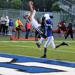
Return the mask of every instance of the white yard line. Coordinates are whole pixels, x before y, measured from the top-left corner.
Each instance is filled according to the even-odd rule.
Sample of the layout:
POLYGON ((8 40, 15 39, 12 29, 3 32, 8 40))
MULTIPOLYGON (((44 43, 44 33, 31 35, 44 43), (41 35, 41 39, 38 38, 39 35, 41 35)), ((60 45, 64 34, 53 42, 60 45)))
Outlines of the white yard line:
POLYGON ((0 62, 9 62, 13 60, 13 58, 10 58, 0 57, 0 62))
MULTIPOLYGON (((11 44, 13 45, 4 46, 0 46, 1 47, 9 48, 8 47, 10 48, 15 47, 13 48, 18 47, 22 47, 20 48, 24 47, 25 48, 26 47, 38 49, 38 48, 34 46, 29 46, 21 45, 17 45, 11 44)), ((5 43, 17 43, 26 42, 24 43, 28 42, 32 42, 35 43, 35 41, 0 41, 0 42, 5 43)), ((54 51, 64 53, 70 53, 75 54, 75 52, 69 51, 65 51, 67 50, 63 51, 65 50, 51 50, 54 51)), ((67 41, 65 42, 71 43, 75 43, 75 41, 67 41)), ((62 42, 60 41, 54 41, 57 42, 62 42)), ((44 48, 41 48, 38 50, 42 49, 44 48)), ((75 48, 71 48, 71 49, 75 49, 75 48)), ((49 48, 48 47, 48 49, 49 49, 49 48)))
POLYGON ((6 68, 2 67, 0 67, 0 74, 5 75, 75 75, 75 71, 74 73, 75 69, 72 73, 72 71, 68 72, 58 72, 46 73, 30 73, 24 72, 20 72, 15 69, 6 68))
MULTIPOLYGON (((13 43, 12 45, 8 45, 8 46, 0 46, 0 49, 2 47, 4 48, 5 47, 5 48, 15 48, 15 47, 18 47, 18 48, 26 48, 26 47, 29 47, 30 48, 38 49, 37 47, 34 46, 25 46, 25 45, 14 45, 13 43)), ((61 52, 61 53, 72 53, 72 54, 75 54, 75 52, 72 52, 72 51, 67 51, 66 50, 64 51, 64 50, 57 50, 55 49, 53 50, 53 49, 52 50, 50 49, 51 51, 61 52)), ((39 48, 39 50, 42 50, 43 48, 39 48)), ((72 49, 75 49, 75 48, 72 48, 72 49)), ((49 48, 48 49, 49 49, 49 48)))
POLYGON ((43 68, 48 68, 57 69, 61 70, 60 69, 62 70, 69 71, 75 71, 75 68, 63 66, 55 65, 51 64, 47 64, 35 62, 25 62, 19 63, 15 62, 17 63, 12 63, 14 64, 26 66, 34 66, 41 67, 41 64, 43 68))
POLYGON ((75 54, 75 52, 69 51, 60 50, 56 50, 57 52, 66 53, 70 53, 75 54))

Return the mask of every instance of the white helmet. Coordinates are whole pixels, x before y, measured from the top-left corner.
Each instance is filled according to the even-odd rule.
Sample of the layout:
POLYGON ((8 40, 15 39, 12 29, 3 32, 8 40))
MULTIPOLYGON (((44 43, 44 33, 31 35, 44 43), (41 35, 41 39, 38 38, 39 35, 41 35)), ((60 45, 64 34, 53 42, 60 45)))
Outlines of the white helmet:
POLYGON ((6 20, 7 19, 10 17, 6 16, 6 20))
POLYGON ((50 19, 50 18, 49 14, 44 14, 44 16, 46 20, 50 19))

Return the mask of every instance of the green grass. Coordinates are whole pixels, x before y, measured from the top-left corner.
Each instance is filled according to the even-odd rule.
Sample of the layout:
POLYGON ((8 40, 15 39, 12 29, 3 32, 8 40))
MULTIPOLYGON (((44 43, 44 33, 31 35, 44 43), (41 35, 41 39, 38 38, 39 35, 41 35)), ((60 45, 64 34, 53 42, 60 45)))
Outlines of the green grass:
MULTIPOLYGON (((43 54, 43 44, 40 49, 37 48, 35 44, 35 41, 10 41, 8 37, 2 37, 4 38, 0 37, 0 53, 5 53, 10 54, 21 55, 28 56, 37 57, 41 57, 43 54)), ((75 38, 74 40, 68 39, 65 41, 70 44, 68 45, 70 46, 63 46, 59 48, 55 49, 52 49, 51 46, 48 47, 47 56, 48 59, 53 59, 60 60, 64 61, 62 60, 75 62, 75 38)), ((57 44, 61 43, 62 39, 63 40, 65 39, 57 38, 59 39, 55 39, 55 43, 57 44)))

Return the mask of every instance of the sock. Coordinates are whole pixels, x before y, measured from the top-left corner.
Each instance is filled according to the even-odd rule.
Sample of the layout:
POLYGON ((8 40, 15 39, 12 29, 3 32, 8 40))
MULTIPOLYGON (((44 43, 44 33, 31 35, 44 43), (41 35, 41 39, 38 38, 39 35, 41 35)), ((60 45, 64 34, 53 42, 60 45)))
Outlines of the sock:
POLYGON ((44 48, 44 56, 46 56, 47 50, 47 48, 44 48))

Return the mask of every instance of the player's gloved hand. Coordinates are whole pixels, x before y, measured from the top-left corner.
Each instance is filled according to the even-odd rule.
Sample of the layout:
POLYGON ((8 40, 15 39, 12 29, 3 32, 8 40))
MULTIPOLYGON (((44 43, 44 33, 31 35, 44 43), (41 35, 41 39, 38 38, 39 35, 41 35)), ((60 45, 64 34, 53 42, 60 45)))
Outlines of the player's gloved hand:
POLYGON ((28 5, 29 3, 29 6, 33 6, 33 1, 29 1, 28 5))
POLYGON ((48 26, 48 29, 51 30, 52 28, 52 26, 48 26))
POLYGON ((48 37, 41 31, 41 34, 40 35, 44 38, 48 37))
POLYGON ((46 38, 48 37, 44 34, 42 34, 40 35, 44 38, 46 38))

